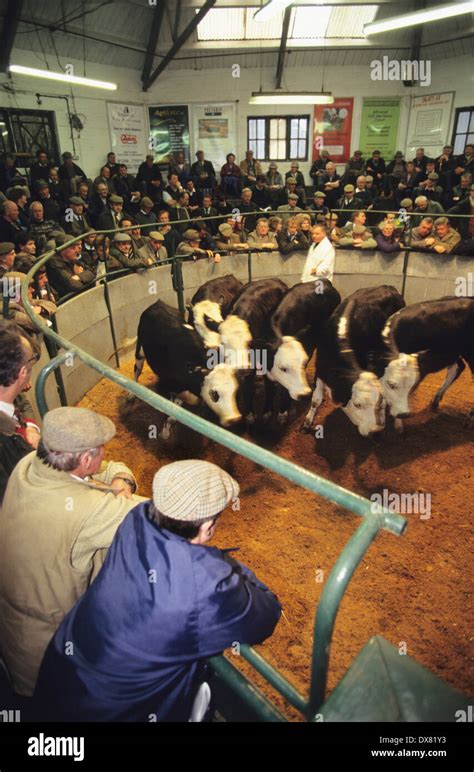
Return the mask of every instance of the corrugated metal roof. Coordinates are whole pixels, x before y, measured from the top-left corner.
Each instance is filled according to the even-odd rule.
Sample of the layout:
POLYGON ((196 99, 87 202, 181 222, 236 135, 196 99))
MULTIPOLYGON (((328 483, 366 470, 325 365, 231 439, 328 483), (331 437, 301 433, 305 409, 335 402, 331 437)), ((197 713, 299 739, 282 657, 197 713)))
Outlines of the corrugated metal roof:
POLYGON ((372 21, 375 17, 379 8, 378 6, 351 6, 349 7, 333 7, 326 34, 327 38, 364 37, 363 29, 364 25, 372 21))

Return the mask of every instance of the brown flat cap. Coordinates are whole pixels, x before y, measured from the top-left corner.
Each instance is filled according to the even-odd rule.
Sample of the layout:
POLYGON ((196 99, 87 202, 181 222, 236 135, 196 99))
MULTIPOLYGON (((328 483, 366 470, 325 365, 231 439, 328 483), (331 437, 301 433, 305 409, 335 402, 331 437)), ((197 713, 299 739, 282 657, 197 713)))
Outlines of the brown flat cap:
POLYGON ((162 242, 164 241, 164 237, 161 232, 157 231, 152 231, 147 235, 153 240, 162 242))
POLYGON ((153 208, 154 205, 152 200, 151 199, 151 198, 145 196, 141 199, 140 204, 141 207, 146 207, 153 208))
POLYGON ((195 240, 199 240, 200 236, 198 231, 194 229, 188 229, 184 232, 183 236, 185 240, 190 241, 195 240))
POLYGON ((0 242, 0 256, 3 255, 10 253, 13 250, 15 250, 15 246, 14 243, 10 242, 0 242))
POLYGON ((114 194, 112 195, 111 195, 109 199, 110 203, 122 203, 123 205, 124 201, 123 198, 120 196, 114 194))

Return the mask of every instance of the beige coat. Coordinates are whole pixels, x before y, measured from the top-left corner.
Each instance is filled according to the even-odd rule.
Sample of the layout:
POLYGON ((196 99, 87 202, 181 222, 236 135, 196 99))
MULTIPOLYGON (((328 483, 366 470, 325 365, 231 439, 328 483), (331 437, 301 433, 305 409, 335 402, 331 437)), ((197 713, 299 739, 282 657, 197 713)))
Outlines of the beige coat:
MULTIPOLYGON (((34 452, 24 457, 16 466, 9 480, 0 514, 0 654, 4 658, 16 692, 28 696, 33 693, 41 661, 48 644, 63 618, 86 590, 99 571, 116 530, 130 509, 143 500, 139 495, 129 499, 95 487, 93 481, 88 482, 74 478, 69 473, 55 470, 43 463, 34 452)), ((107 485, 118 475, 134 476, 123 463, 109 462, 94 479, 107 485)))

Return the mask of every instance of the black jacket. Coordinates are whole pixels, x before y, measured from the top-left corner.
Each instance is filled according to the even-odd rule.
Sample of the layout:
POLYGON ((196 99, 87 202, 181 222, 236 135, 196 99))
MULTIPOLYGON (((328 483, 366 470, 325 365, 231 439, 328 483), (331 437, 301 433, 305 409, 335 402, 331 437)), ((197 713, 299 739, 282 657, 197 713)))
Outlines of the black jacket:
POLYGON ((9 477, 18 462, 26 455, 32 451, 32 447, 25 441, 21 435, 15 434, 16 426, 15 421, 6 414, 0 411, 0 505, 3 500, 4 495, 9 477))
POLYGON ((53 289, 57 292, 59 297, 75 292, 79 292, 83 287, 94 280, 94 273, 87 269, 78 275, 78 279, 73 279, 74 273, 74 264, 59 255, 50 259, 47 263, 47 270, 48 280, 53 289))

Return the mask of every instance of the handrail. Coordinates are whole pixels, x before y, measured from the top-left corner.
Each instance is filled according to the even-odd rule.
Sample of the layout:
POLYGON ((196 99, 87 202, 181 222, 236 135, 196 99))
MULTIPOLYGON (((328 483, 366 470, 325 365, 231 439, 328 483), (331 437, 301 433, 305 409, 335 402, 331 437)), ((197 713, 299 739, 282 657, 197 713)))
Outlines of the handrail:
MULTIPOLYGON (((302 467, 248 441, 190 412, 115 371, 51 329, 34 313, 28 298, 28 285, 35 273, 56 251, 51 249, 36 263, 25 277, 21 287, 22 302, 27 314, 40 330, 64 350, 44 367, 39 375, 35 385, 38 407, 43 417, 47 409, 44 390, 48 376, 71 358, 71 353, 104 377, 108 378, 152 407, 227 448, 360 516, 363 520, 341 553, 327 580, 315 619, 312 659, 311 687, 309 699, 305 700, 290 683, 251 647, 242 645, 241 653, 282 695, 308 719, 312 720, 324 697, 326 687, 331 638, 339 606, 346 587, 365 553, 382 528, 400 536, 407 526, 406 518, 381 507, 374 507, 372 502, 302 467)), ((280 713, 252 686, 253 697, 249 697, 249 684, 243 689, 242 675, 222 656, 208 660, 212 667, 248 701, 264 720, 284 720, 280 713)), ((73 243, 81 237, 76 237, 67 243, 73 243)))

